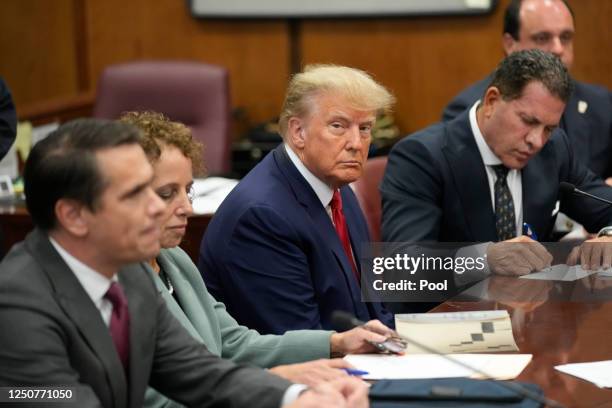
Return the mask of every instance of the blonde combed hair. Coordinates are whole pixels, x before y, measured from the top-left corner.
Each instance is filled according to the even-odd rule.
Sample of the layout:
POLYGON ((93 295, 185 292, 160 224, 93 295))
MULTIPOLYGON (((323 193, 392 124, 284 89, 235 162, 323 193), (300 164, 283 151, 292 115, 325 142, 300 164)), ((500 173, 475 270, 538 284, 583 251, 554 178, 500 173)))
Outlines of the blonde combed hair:
POLYGON ((279 121, 280 134, 284 137, 286 133, 289 119, 293 117, 305 117, 312 108, 313 98, 319 95, 326 94, 342 96, 352 108, 363 111, 386 112, 390 111, 395 99, 393 95, 383 86, 374 80, 369 74, 364 71, 354 68, 329 64, 307 65, 303 72, 294 75, 289 84, 279 121))

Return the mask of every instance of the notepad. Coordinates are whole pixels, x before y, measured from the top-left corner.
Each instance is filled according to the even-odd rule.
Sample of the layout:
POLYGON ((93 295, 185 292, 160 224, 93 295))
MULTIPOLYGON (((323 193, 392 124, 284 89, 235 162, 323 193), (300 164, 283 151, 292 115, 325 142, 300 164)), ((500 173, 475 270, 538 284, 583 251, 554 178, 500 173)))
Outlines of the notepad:
POLYGON ((365 355, 348 355, 344 359, 358 369, 369 373, 361 378, 374 380, 387 379, 412 379, 466 377, 477 379, 490 378, 500 380, 507 380, 516 378, 530 362, 532 358, 532 354, 451 354, 446 356, 430 354, 402 355, 404 356, 373 354, 365 355), (489 375, 484 376, 451 360, 456 360, 489 375))
POLYGON ((209 177, 204 179, 198 179, 194 180, 193 188, 195 196, 192 205, 195 214, 214 214, 220 205, 226 197, 238 183, 238 180, 216 177, 209 177))
POLYGON ((403 314, 395 315, 396 329, 400 335, 405 336, 408 342, 406 354, 431 353, 431 351, 420 348, 417 344, 422 344, 436 352, 445 354, 456 353, 479 353, 512 352, 519 351, 514 339, 509 315, 506 310, 495 310, 491 311, 480 311, 437 313, 403 314))

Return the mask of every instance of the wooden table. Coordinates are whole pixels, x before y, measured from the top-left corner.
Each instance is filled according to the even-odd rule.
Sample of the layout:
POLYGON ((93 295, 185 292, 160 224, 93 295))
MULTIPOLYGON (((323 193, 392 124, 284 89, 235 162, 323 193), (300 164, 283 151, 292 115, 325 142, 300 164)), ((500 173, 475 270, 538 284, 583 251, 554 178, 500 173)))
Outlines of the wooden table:
POLYGON ((557 371, 553 367, 560 364, 608 360, 612 360, 612 278, 587 278, 574 282, 551 282, 500 277, 495 277, 484 283, 489 290, 486 296, 489 300, 475 299, 464 295, 444 303, 432 311, 437 312, 506 309, 510 313, 515 338, 521 353, 533 354, 533 360, 517 379, 535 383, 542 387, 547 397, 555 399, 568 407, 612 407, 612 390, 599 388, 591 383, 557 371))
MULTIPOLYGON (((23 240, 27 234, 33 229, 33 224, 30 216, 23 203, 11 204, 13 203, 0 203, 0 231, 2 238, 0 244, 1 256, 3 257, 14 244, 23 240)), ((199 248, 202 237, 213 215, 211 214, 203 214, 190 217, 184 240, 180 245, 190 256, 196 265, 199 252, 199 248)))

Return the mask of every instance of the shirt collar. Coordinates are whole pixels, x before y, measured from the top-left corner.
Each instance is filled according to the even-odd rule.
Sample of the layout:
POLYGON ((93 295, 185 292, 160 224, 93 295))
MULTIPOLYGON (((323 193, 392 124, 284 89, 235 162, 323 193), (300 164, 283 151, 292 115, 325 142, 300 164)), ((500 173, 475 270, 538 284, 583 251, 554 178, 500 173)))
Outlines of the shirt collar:
POLYGON ((476 113, 477 109, 480 104, 480 100, 478 100, 471 108, 469 112, 469 118, 471 129, 473 134, 479 151, 485 165, 492 166, 502 164, 502 162, 495 154, 490 148, 486 142, 479 127, 477 122, 476 113))
POLYGON ((101 300, 108 290, 112 282, 117 280, 117 276, 115 274, 112 279, 109 279, 83 263, 77 259, 63 248, 53 238, 49 237, 51 243, 76 277, 96 306, 101 300))
POLYGON ((333 194, 333 189, 326 184, 309 171, 289 145, 284 144, 285 148, 290 159, 300 173, 311 187, 324 207, 326 207, 330 204, 333 194))

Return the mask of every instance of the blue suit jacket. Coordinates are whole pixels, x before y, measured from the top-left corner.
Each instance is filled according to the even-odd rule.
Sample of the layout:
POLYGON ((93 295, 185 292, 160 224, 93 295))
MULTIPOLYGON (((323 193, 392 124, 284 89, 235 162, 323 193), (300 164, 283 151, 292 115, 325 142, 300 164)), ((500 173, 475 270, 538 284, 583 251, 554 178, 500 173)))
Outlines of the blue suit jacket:
MULTIPOLYGON (((486 171, 469 124, 469 111, 465 111, 454 120, 437 124, 405 138, 395 145, 391 152, 381 187, 383 206, 382 236, 385 241, 397 241, 486 242, 498 240, 486 171)), ((530 160, 522 170, 523 219, 534 228, 540 240, 547 240, 554 224, 553 211, 557 200, 561 200, 561 211, 580 222, 591 232, 612 223, 612 207, 594 200, 573 195, 559 197, 559 183, 563 181, 571 183, 583 190, 612 200, 612 189, 578 160, 567 136, 562 130, 557 129, 542 150, 530 160)))
MULTIPOLYGON (((584 163, 595 173, 604 178, 612 176, 612 94, 605 88, 580 82, 574 80, 574 90, 568 102, 560 123, 560 128, 564 130, 573 143, 576 157, 584 163)), ((467 88, 454 98, 444 110, 442 119, 446 121, 451 120, 470 107, 479 99, 481 99, 493 76, 489 76, 467 88)))
POLYGON ((0 78, 0 159, 2 159, 8 152, 15 140, 16 134, 16 128, 17 120, 15 107, 12 98, 10 90, 1 77, 0 78))
MULTIPOLYGON (((216 299, 225 303, 228 311, 239 323, 263 333, 281 334, 288 330, 303 329, 332 329, 331 314, 336 310, 348 311, 361 320, 377 318, 387 325, 393 325, 392 316, 379 303, 362 303, 360 289, 330 218, 315 193, 290 160, 282 144, 271 153, 246 176, 224 201, 208 226, 201 246, 198 266, 209 290, 216 299)), ((343 206, 355 257, 358 261, 362 245, 369 242, 367 226, 356 199, 349 186, 341 188, 343 206)))

